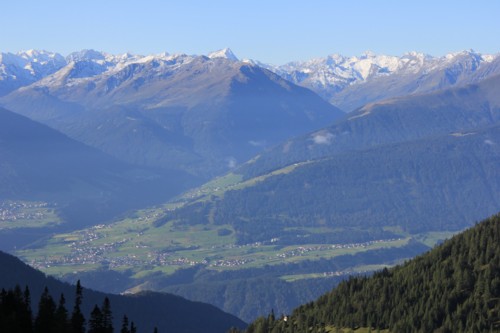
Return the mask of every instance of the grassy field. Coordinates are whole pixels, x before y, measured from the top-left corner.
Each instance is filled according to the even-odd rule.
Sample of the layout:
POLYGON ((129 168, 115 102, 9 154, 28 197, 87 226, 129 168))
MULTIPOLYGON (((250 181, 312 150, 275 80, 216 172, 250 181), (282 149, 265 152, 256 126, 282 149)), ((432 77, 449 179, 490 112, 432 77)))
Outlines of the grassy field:
MULTIPOLYGON (((132 270, 137 278, 156 272, 171 274, 177 270, 195 265, 203 265, 207 268, 219 271, 261 267, 287 263, 295 263, 305 260, 316 260, 386 248, 405 246, 411 238, 404 238, 355 244, 312 244, 285 246, 257 243, 241 245, 236 245, 236 238, 230 225, 210 225, 176 226, 172 220, 156 228, 154 223, 169 208, 159 207, 135 212, 134 217, 126 218, 109 225, 100 225, 66 234, 54 235, 42 248, 23 250, 17 253, 27 262, 49 274, 60 276, 71 272, 90 271, 103 267, 118 271, 132 270)), ((311 275, 282 277, 288 281, 306 278, 318 278, 323 276, 311 275)), ((351 272, 364 272, 380 267, 353 267, 351 272)), ((308 232, 326 232, 325 227, 315 230, 309 228, 308 232)))

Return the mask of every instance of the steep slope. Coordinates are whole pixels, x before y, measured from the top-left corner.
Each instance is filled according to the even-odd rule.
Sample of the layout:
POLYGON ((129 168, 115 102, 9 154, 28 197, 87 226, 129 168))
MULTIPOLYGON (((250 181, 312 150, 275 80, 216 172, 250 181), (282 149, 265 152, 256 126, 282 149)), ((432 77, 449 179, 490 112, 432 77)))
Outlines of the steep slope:
POLYGON ((342 112, 327 103, 310 91, 287 82, 275 74, 259 67, 239 62, 228 56, 205 56, 165 55, 129 58, 110 67, 94 54, 80 60, 77 56, 65 67, 30 86, 19 89, 1 99, 0 103, 12 110, 49 125, 76 139, 100 149, 126 161, 144 165, 185 169, 207 176, 223 172, 268 147, 289 137, 319 128, 341 116, 342 112))
POLYGON ((291 139, 262 154, 252 161, 243 166, 236 172, 249 177, 268 172, 298 162, 330 157, 343 152, 361 150, 382 145, 437 136, 454 132, 469 131, 495 123, 500 120, 500 98, 496 92, 500 89, 500 77, 499 75, 483 80, 479 83, 433 93, 393 99, 365 106, 323 129, 306 135, 291 139))
POLYGON ((279 66, 271 66, 259 63, 262 66, 276 72, 292 82, 311 89, 333 104, 346 111, 351 111, 366 104, 390 98, 412 94, 429 92, 475 82, 495 73, 499 75, 498 66, 498 55, 483 55, 471 50, 448 54, 442 57, 434 57, 414 52, 407 53, 400 57, 383 55, 378 55, 368 52, 358 57, 347 57, 335 54, 324 58, 313 59, 302 62, 294 62, 279 66))
MULTIPOLYGON (((134 322, 141 332, 153 332, 154 326, 158 327, 159 332, 211 332, 216 333, 228 331, 232 327, 244 328, 245 323, 233 316, 225 313, 211 305, 188 301, 180 297, 168 294, 154 293, 145 293, 127 296, 107 294, 90 290, 84 288, 82 311, 87 318, 94 304, 101 304, 106 295, 110 300, 115 322, 113 327, 121 327, 121 319, 125 313, 134 322)), ((64 293, 68 304, 74 304, 75 287, 59 281, 29 267, 13 256, 0 252, 0 288, 14 288, 18 283, 23 289, 26 284, 30 288, 32 303, 36 305, 44 288, 47 286, 54 299, 58 299, 60 294, 64 293)))
POLYGON ((401 266, 388 270, 384 270, 371 277, 354 277, 342 283, 331 292, 308 304, 297 308, 288 318, 262 318, 250 325, 247 332, 304 332, 309 330, 324 332, 326 327, 336 326, 349 328, 368 327, 383 329, 388 329, 392 332, 488 332, 500 330, 500 216, 496 215, 447 241, 433 250, 401 266))
MULTIPOLYGON (((60 214, 68 223, 67 228, 75 228, 104 220, 124 211, 165 200, 188 184, 190 177, 178 172, 153 170, 130 166, 95 149, 84 145, 46 126, 4 109, 0 109, 0 200, 42 201, 57 204, 60 214)), ((2 241, 2 247, 15 240, 9 232, 9 240, 2 241)))

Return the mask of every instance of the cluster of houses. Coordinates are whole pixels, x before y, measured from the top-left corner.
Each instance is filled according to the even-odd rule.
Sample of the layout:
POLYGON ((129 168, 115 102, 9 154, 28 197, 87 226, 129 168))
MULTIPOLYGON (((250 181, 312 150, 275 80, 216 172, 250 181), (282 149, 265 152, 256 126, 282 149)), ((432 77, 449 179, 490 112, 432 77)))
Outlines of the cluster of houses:
POLYGON ((49 204, 45 202, 35 202, 13 201, 5 201, 0 203, 0 221, 10 221, 14 222, 20 220, 40 220, 46 218, 46 210, 49 206, 49 204))

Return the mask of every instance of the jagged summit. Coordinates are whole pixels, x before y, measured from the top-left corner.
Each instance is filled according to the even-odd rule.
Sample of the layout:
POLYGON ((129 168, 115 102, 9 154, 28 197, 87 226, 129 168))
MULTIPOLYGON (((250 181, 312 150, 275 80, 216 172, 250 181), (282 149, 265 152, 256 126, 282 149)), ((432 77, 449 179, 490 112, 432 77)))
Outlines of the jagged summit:
POLYGON ((28 61, 41 63, 53 61, 62 62, 64 61, 64 57, 61 54, 44 50, 40 50, 30 49, 30 50, 18 52, 16 55, 28 61))

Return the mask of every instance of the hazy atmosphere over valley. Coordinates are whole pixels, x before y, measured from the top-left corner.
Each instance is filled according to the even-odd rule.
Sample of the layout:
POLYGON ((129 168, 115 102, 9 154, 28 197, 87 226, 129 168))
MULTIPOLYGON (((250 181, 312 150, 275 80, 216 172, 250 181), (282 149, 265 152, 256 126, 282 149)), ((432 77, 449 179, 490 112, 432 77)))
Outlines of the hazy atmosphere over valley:
POLYGON ((400 2, 396 1, 229 1, 94 1, 30 0, 3 4, 0 27, 0 145, 0 332, 39 333, 175 333, 493 332, 500 332, 500 15, 500 4, 493 0, 400 2))

